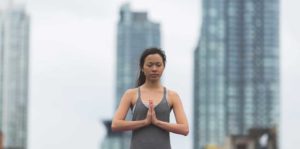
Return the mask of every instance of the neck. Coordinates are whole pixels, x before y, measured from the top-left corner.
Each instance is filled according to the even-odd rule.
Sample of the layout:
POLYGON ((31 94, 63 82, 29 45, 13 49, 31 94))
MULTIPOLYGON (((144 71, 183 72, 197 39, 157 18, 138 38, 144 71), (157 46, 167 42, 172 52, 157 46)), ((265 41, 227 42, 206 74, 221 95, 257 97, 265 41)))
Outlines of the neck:
POLYGON ((144 87, 149 88, 160 88, 162 86, 160 82, 161 81, 157 81, 153 82, 149 81, 145 80, 147 81, 143 84, 144 87))

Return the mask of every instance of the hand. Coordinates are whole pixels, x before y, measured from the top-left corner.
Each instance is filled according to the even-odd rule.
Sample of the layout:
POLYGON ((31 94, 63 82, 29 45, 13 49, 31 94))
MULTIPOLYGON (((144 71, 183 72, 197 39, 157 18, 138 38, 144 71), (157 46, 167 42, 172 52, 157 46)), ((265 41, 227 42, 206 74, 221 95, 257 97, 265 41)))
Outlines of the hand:
POLYGON ((146 118, 145 120, 146 126, 152 123, 152 108, 151 108, 153 104, 152 100, 149 100, 149 106, 146 118))
POLYGON ((152 100, 149 100, 149 108, 148 112, 150 109, 151 117, 151 123, 155 125, 157 124, 158 120, 156 116, 155 110, 154 107, 152 100))
POLYGON ((150 109, 150 103, 149 105, 148 112, 147 113, 145 121, 146 126, 150 124, 151 124, 152 117, 152 113, 150 109))
POLYGON ((149 100, 149 106, 147 114, 145 121, 146 126, 150 124, 152 124, 156 125, 158 121, 157 116, 156 118, 156 114, 154 108, 153 101, 151 100, 149 100))

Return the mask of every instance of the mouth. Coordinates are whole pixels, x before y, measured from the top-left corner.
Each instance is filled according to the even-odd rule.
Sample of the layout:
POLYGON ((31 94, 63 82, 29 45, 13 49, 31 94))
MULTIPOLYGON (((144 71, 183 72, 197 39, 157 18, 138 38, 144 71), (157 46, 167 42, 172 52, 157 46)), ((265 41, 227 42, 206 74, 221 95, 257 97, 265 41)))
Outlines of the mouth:
POLYGON ((160 75, 158 74, 150 74, 151 77, 158 77, 160 75))

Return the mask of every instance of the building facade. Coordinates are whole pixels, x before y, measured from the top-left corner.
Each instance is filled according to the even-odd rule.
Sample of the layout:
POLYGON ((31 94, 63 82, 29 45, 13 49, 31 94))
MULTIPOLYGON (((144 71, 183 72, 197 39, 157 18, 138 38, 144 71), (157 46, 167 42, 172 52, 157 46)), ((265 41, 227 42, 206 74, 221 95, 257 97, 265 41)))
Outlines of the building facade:
POLYGON ((138 67, 139 62, 139 58, 141 54, 144 49, 152 47, 156 47, 161 48, 160 37, 160 24, 153 22, 149 20, 147 12, 137 12, 131 11, 129 4, 123 4, 120 10, 120 18, 118 23, 117 36, 117 61, 116 94, 116 108, 122 96, 127 89, 132 88, 136 86, 136 80, 138 75, 139 65, 138 67))
POLYGON ((0 129, 5 137, 3 144, 4 144, 4 148, 10 148, 27 149, 27 133, 28 93, 29 47, 29 17, 26 13, 24 9, 20 8, 15 8, 13 7, 5 10, 0 11, 0 129))
POLYGON ((224 1, 218 0, 203 0, 203 21, 201 31, 201 36, 194 54, 195 65, 194 74, 195 81, 194 88, 194 128, 196 132, 194 134, 194 149, 201 149, 207 144, 223 145, 225 136, 234 135, 245 135, 250 128, 267 128, 274 127, 278 128, 279 120, 279 50, 279 11, 278 0, 268 0, 264 1, 256 0, 228 0, 224 1))

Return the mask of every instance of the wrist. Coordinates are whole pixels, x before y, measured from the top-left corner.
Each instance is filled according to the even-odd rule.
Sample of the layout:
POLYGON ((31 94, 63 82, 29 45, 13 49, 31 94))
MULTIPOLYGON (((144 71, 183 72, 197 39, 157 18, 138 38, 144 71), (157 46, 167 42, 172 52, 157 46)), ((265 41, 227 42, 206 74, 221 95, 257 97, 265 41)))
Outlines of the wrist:
POLYGON ((145 119, 141 121, 143 122, 142 125, 145 126, 146 126, 150 123, 146 120, 148 119, 145 119))
POLYGON ((153 124, 157 126, 160 124, 160 121, 157 119, 153 121, 153 124))

